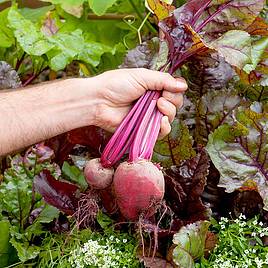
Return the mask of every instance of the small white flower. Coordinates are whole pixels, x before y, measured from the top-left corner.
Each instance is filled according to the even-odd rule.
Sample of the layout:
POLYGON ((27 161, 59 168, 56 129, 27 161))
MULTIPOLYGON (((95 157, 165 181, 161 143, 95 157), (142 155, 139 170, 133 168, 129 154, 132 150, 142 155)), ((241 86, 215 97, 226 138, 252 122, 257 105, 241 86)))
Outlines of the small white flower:
POLYGON ((228 219, 226 217, 222 217, 221 216, 220 221, 227 223, 228 223, 228 219))
POLYGON ((246 226, 246 222, 240 222, 239 225, 241 227, 245 227, 246 226))
POLYGON ((249 250, 245 250, 244 252, 245 254, 249 254, 249 250))
POLYGON ((259 226, 263 226, 263 222, 259 222, 259 226))
POLYGON ((256 235, 256 232, 252 232, 251 235, 253 237, 257 236, 256 235))
POLYGON ((241 214, 239 216, 240 221, 241 220, 245 219, 244 220, 246 219, 245 215, 241 214))
POLYGON ((127 239, 123 239, 123 243, 126 243, 127 241, 127 239))

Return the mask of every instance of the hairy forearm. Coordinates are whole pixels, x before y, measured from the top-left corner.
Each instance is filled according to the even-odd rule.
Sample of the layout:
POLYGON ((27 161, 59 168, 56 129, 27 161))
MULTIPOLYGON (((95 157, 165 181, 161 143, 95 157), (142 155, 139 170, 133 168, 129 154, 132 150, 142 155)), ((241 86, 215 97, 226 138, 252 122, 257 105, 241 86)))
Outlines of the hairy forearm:
POLYGON ((28 88, 15 90, 10 90, 0 91, 0 155, 4 155, 33 144, 79 127, 94 124, 95 111, 98 101, 96 90, 94 86, 94 77, 87 79, 74 79, 64 80, 42 84, 28 88))

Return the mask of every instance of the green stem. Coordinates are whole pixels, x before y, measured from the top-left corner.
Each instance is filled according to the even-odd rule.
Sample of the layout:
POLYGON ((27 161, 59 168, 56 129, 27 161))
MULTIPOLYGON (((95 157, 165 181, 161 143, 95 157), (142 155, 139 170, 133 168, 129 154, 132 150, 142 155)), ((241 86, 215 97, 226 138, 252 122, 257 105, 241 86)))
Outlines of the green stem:
MULTIPOLYGON (((142 14, 138 8, 136 6, 133 1, 134 0, 129 0, 129 2, 137 14, 139 18, 140 18, 143 22, 144 18, 142 14)), ((146 23, 145 23, 148 28, 149 28, 151 32, 157 34, 158 32, 147 20, 146 23)))
POLYGON ((143 27, 146 23, 151 13, 152 12, 149 12, 144 19, 138 29, 138 34, 140 45, 142 42, 141 31, 143 27))

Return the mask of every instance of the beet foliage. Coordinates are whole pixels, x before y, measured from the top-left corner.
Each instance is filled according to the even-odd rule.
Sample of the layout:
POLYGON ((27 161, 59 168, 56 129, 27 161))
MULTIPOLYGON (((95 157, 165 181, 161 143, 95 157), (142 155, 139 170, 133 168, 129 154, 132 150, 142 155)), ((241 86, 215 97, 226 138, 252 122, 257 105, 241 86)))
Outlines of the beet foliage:
POLYGON ((80 229, 89 227, 97 231, 114 223, 121 231, 127 228, 122 222, 134 221, 129 230, 138 230, 144 247, 141 259, 149 266, 150 262, 145 256, 152 256, 156 251, 169 260, 160 260, 167 265, 175 255, 175 262, 183 267, 192 267, 195 259, 201 257, 211 234, 207 229, 211 213, 216 217, 226 216, 231 212, 236 218, 241 212, 249 217, 259 214, 267 223, 268 191, 268 158, 267 154, 268 118, 267 104, 268 94, 268 40, 267 7, 262 0, 227 1, 205 0, 176 1, 173 6, 158 0, 146 0, 152 13, 149 20, 142 21, 147 14, 142 0, 133 7, 133 1, 123 1, 117 0, 103 6, 97 1, 78 1, 79 5, 71 8, 66 1, 49 1, 54 4, 34 10, 11 7, 0 12, 0 60, 8 63, 0 62, 0 88, 7 87, 14 88, 36 82, 80 74, 91 75, 119 66, 123 68, 144 67, 184 76, 189 85, 183 108, 178 111, 170 135, 156 143, 161 115, 154 106, 160 96, 158 92, 149 91, 134 104, 131 117, 127 117, 113 136, 93 126, 72 131, 38 145, 16 156, 9 157, 0 161, 0 225, 7 230, 3 240, 6 247, 0 254, 0 267, 20 261, 31 263, 41 258, 42 240, 50 232, 59 233, 70 232, 70 224, 77 223, 80 229), (89 175, 90 188, 82 171, 88 160, 98 158, 105 169, 114 166, 116 170, 112 183, 112 171, 100 187, 95 176, 89 175), (136 187, 151 182, 144 193, 138 189, 131 194, 136 206, 125 205, 129 198, 126 186, 131 179, 136 187), (136 165, 148 165, 143 172, 126 177, 123 170, 128 163, 120 160, 128 160, 136 165), (120 22, 94 20, 95 14, 102 15, 108 10, 107 17, 116 12, 120 22), (143 183, 140 175, 150 171, 154 178, 143 183), (172 234, 176 234, 173 247, 167 252, 171 242, 172 234), (137 45, 140 36, 146 41, 137 45), (186 245, 196 242, 191 249, 186 245), (189 234, 188 239, 183 240, 185 233, 189 234), (145 199, 140 199, 140 195, 147 194, 145 199), (96 13, 87 15, 88 9, 96 13), (150 164, 150 160, 161 165, 150 164), (129 13, 135 16, 123 17, 129 13), (110 218, 103 216, 104 211, 110 218), (144 133, 144 127, 150 130, 144 133), (87 17, 91 20, 89 27, 87 17))

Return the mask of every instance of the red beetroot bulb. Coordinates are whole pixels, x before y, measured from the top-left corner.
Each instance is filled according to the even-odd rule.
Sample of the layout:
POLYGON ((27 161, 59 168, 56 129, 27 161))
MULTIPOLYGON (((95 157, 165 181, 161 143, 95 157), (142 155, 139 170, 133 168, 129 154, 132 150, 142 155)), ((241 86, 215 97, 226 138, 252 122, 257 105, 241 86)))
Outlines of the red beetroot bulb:
POLYGON ((155 204, 159 202, 163 199, 165 186, 163 174, 159 168, 149 161, 142 160, 135 162, 124 162, 119 165, 115 172, 113 182, 116 199, 120 210, 123 216, 129 220, 137 220, 142 212, 145 211, 151 215, 155 213, 155 204))
POLYGON ((114 173, 114 169, 112 168, 104 168, 101 163, 99 158, 98 158, 88 161, 87 163, 84 170, 84 174, 87 181, 89 185, 96 189, 104 189, 111 185, 113 178, 114 173))

